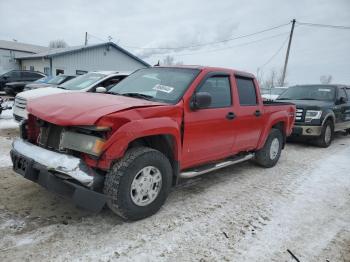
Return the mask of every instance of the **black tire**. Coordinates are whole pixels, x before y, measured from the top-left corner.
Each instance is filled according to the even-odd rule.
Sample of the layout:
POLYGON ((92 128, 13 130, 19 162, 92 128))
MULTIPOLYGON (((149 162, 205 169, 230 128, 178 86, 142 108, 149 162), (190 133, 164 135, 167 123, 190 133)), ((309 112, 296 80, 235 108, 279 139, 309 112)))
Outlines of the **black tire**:
POLYGON ((329 119, 329 120, 326 121, 322 127, 321 135, 315 141, 317 146, 324 148, 326 148, 330 146, 332 142, 334 135, 334 126, 333 121, 329 119), (328 127, 330 128, 331 132, 331 136, 329 141, 327 141, 326 134, 327 133, 326 131, 328 127))
POLYGON ((279 129, 273 129, 275 128, 271 129, 270 133, 265 143, 264 147, 256 152, 255 157, 255 162, 259 165, 268 168, 275 166, 278 161, 280 157, 283 143, 283 135, 279 129), (279 142, 278 147, 278 151, 276 155, 272 158, 270 153, 271 149, 272 143, 276 138, 279 142))
POLYGON ((104 192, 108 198, 107 203, 108 207, 115 213, 126 220, 139 220, 150 216, 157 212, 164 203, 170 191, 172 181, 172 170, 170 162, 165 155, 155 149, 144 147, 136 147, 128 150, 123 158, 114 164, 112 168, 106 175, 104 186, 104 192), (131 193, 131 186, 134 179, 140 170, 148 166, 156 167, 160 171, 162 179, 160 189, 158 194, 152 202, 145 206, 138 205, 132 200, 131 193))

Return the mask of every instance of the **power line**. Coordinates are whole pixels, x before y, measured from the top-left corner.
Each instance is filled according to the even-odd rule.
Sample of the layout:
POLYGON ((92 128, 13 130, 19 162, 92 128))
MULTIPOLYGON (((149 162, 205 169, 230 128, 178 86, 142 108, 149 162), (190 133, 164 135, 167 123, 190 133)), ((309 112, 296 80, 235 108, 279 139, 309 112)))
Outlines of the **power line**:
POLYGON ((289 35, 283 42, 282 44, 274 54, 262 65, 257 68, 262 69, 264 67, 274 59, 279 53, 285 45, 289 39, 289 35))
POLYGON ((302 22, 295 22, 299 25, 311 26, 316 27, 330 28, 339 29, 350 29, 350 26, 337 25, 323 24, 312 23, 302 22))
POLYGON ((185 56, 199 54, 204 54, 208 53, 217 52, 225 50, 230 49, 237 47, 244 46, 252 44, 263 41, 265 40, 274 38, 279 37, 283 35, 289 34, 289 32, 285 32, 283 33, 274 35, 267 37, 262 38, 257 40, 247 42, 235 45, 227 46, 222 48, 212 49, 206 51, 194 52, 182 54, 178 54, 175 56, 185 56))
POLYGON ((200 44, 192 45, 177 47, 142 47, 130 46, 126 46, 124 47, 139 49, 157 49, 174 50, 185 49, 199 47, 213 45, 217 44, 224 43, 235 40, 252 36, 266 32, 280 28, 286 26, 290 24, 290 22, 288 23, 272 27, 262 30, 252 33, 235 37, 226 39, 224 40, 216 41, 200 44))

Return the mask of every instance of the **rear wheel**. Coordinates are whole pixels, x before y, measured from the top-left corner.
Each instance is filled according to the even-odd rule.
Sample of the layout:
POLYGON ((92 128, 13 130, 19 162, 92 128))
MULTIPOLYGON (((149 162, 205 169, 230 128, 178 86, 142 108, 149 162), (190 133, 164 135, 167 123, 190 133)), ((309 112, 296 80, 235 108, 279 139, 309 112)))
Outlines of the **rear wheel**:
POLYGON ((327 120, 323 126, 322 128, 321 135, 317 138, 316 143, 319 147, 321 147, 326 148, 330 146, 333 139, 334 133, 334 125, 332 121, 331 120, 327 120))
POLYGON ((270 133, 267 139, 263 148, 256 152, 255 157, 255 162, 262 166, 269 168, 275 166, 278 161, 280 157, 283 143, 283 136, 280 130, 272 128, 270 133))
POLYGON ((152 215, 158 211, 165 201, 170 190, 172 175, 172 169, 169 161, 160 151, 145 147, 138 147, 129 149, 123 158, 117 162, 106 176, 104 188, 104 193, 108 196, 107 204, 112 211, 127 220, 138 220, 152 215))

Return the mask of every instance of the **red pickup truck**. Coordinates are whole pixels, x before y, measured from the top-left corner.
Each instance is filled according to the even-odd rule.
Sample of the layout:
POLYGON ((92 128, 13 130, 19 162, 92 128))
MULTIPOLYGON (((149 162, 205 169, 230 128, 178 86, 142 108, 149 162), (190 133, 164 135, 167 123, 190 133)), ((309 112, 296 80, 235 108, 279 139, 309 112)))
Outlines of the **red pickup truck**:
POLYGON ((11 153, 13 167, 16 172, 56 193, 69 195, 77 206, 98 211, 106 204, 117 214, 126 219, 135 220, 149 216, 158 211, 166 199, 171 187, 177 184, 180 178, 189 178, 237 163, 251 159, 263 167, 272 167, 277 163, 286 139, 291 133, 295 115, 295 106, 288 103, 267 102, 263 103, 257 82, 253 75, 229 69, 193 66, 181 67, 156 67, 139 70, 113 87, 106 94, 86 93, 74 93, 53 95, 28 101, 29 118, 20 125, 21 138, 14 141, 11 153))

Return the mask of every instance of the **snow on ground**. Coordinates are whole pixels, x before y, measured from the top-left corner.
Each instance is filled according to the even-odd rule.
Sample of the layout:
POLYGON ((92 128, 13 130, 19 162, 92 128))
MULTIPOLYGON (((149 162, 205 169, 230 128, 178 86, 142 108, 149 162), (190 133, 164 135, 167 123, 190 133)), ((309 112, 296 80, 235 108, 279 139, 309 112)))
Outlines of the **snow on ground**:
POLYGON ((3 167, 11 166, 12 164, 11 159, 9 153, 11 147, 12 139, 8 137, 0 137, 0 168, 3 167))
MULTIPOLYGON (((155 216, 136 222, 124 222, 107 209, 98 214, 92 214, 74 207, 69 200, 55 195, 13 173, 10 167, 0 167, 0 261, 34 260, 39 261, 224 261, 294 261, 287 249, 294 253, 302 261, 350 261, 350 175, 348 163, 350 158, 350 138, 338 134, 333 145, 327 149, 296 143, 289 143, 277 166, 271 169, 263 169, 249 162, 234 166, 187 181, 173 190, 163 208, 155 216)), ((1 134, 0 147, 8 144, 7 138, 13 138, 14 133, 1 134)))
POLYGON ((13 118, 13 111, 12 109, 10 110, 4 110, 0 115, 0 129, 9 129, 18 128, 18 124, 13 118))

